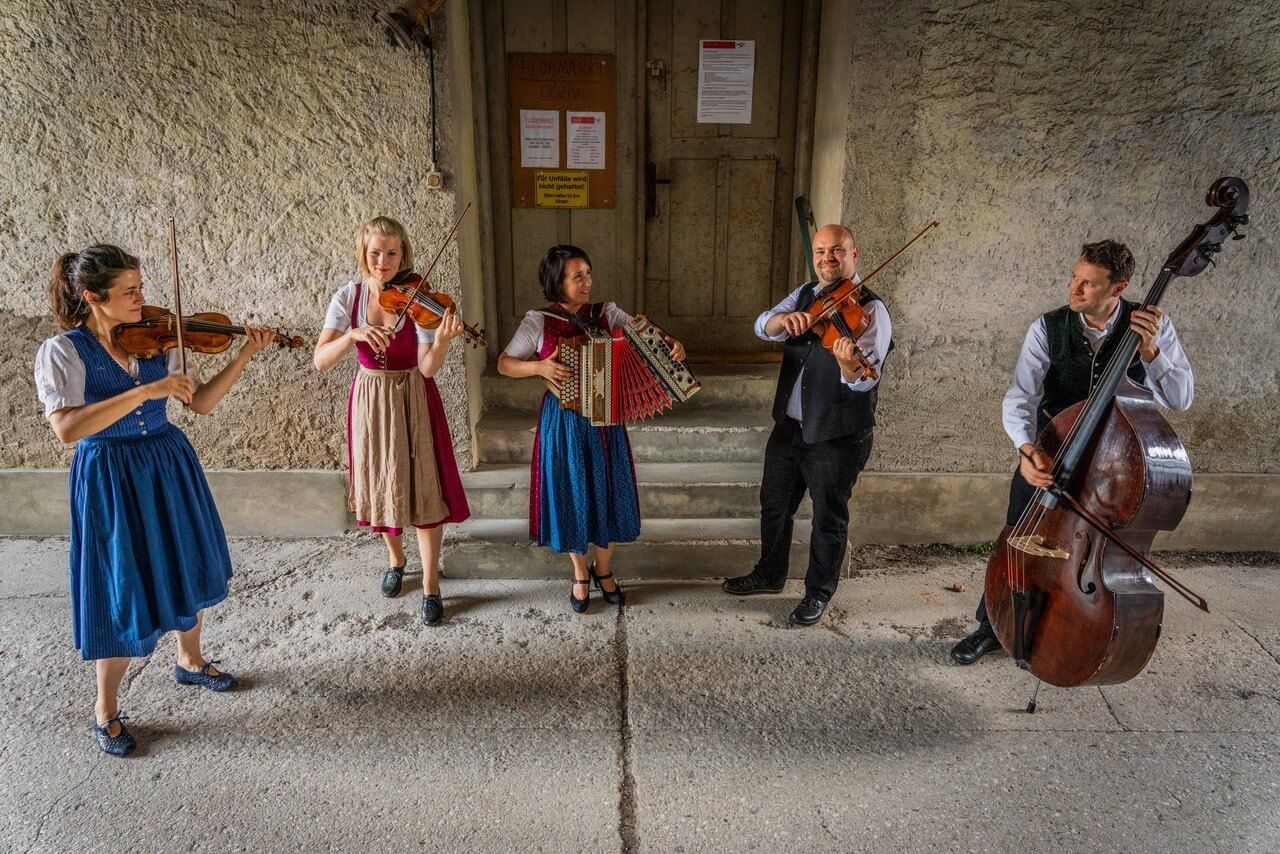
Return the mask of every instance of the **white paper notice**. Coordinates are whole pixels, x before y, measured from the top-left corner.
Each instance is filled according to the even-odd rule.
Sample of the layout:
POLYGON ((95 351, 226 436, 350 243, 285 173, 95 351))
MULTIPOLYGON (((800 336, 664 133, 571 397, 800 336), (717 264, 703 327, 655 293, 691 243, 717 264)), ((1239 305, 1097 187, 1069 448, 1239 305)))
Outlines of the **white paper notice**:
POLYGON ((754 40, 736 41, 703 39, 700 44, 697 113, 697 123, 751 124, 755 45, 754 40))
POLYGON ((560 137, 559 110, 527 110, 521 109, 520 114, 520 164, 522 168, 559 168, 560 137))
POLYGON ((605 168, 605 130, 606 114, 602 112, 566 112, 567 169, 576 169, 600 170, 605 168))

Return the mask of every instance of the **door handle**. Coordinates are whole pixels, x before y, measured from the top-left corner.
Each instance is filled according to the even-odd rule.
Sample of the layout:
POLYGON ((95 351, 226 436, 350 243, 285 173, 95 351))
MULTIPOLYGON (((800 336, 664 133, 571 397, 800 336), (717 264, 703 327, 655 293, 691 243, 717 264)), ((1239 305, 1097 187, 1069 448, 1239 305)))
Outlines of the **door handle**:
POLYGON ((645 213, 646 219, 651 219, 657 216, 656 184, 671 184, 670 179, 658 179, 656 164, 649 161, 646 165, 645 182, 645 213))

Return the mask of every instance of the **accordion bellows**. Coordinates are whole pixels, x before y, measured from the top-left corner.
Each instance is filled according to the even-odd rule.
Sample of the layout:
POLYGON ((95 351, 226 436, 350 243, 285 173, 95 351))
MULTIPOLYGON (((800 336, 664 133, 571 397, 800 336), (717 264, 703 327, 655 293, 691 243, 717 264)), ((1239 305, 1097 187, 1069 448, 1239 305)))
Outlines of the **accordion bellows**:
POLYGON ((561 339, 558 358, 573 374, 557 394, 562 408, 574 411, 588 418, 593 426, 619 425, 650 418, 673 406, 674 402, 684 402, 700 389, 700 384, 686 367, 672 358, 662 330, 647 319, 637 317, 628 324, 609 333, 590 330, 577 336, 561 339))

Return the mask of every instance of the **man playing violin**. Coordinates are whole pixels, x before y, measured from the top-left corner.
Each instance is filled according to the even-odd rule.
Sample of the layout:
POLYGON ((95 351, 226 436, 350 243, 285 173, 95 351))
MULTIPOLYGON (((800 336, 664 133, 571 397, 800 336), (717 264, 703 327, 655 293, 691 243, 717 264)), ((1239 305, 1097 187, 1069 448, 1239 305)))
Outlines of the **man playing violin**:
POLYGON ((813 240, 813 264, 819 280, 801 285, 775 307, 760 314, 754 328, 758 338, 783 343, 783 360, 772 413, 776 424, 767 443, 761 489, 761 558, 750 573, 724 581, 724 591, 737 595, 782 592, 787 575, 794 516, 807 490, 812 499, 813 513, 809 563, 805 579, 805 595, 788 618, 789 625, 806 626, 818 623, 835 591, 847 547, 848 507, 853 485, 870 456, 879 378, 885 357, 892 348, 892 325, 885 303, 867 288, 860 288, 856 300, 870 320, 856 342, 844 336, 827 350, 811 328, 814 318, 805 311, 823 294, 848 278, 856 284, 859 249, 849 228, 830 224, 817 232, 813 240), (859 354, 874 368, 875 376, 865 376, 859 354))
MULTIPOLYGON (((1138 355, 1128 369, 1128 377, 1140 387, 1145 386, 1162 406, 1183 412, 1191 406, 1194 394, 1193 374, 1172 323, 1158 306, 1143 308, 1121 297, 1135 268, 1134 256, 1124 244, 1109 239, 1085 245, 1072 271, 1067 290, 1068 303, 1036 319, 1027 332, 1015 369, 1013 381, 1003 400, 1003 426, 1019 454, 1019 464, 1011 483, 1006 524, 1016 525, 1038 488, 1051 486, 1053 459, 1036 448, 1035 438, 1057 414, 1087 398, 1129 328, 1140 336, 1138 355)), ((978 629, 955 645, 950 654, 958 664, 968 665, 1001 646, 990 624, 984 598, 977 607, 978 629)))

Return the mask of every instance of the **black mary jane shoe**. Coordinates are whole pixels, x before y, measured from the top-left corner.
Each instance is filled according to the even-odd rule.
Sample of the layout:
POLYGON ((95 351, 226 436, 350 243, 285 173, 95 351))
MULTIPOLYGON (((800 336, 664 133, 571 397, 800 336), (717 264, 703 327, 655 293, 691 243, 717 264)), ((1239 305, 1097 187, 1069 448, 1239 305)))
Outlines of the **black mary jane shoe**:
POLYGON ((381 585, 381 592, 385 597, 392 598, 398 596, 401 591, 405 569, 407 564, 403 564, 398 567, 390 566, 384 575, 381 585))
POLYGON ((601 576, 596 574, 594 563, 589 566, 589 573, 590 577, 606 602, 613 605, 621 605, 624 601, 624 594, 620 586, 615 580, 615 586, 613 591, 606 591, 603 587, 601 583, 603 579, 609 579, 613 578, 612 572, 601 576))
POLYGON ((424 625, 433 626, 439 625, 443 621, 445 613, 441 594, 424 594, 421 606, 421 614, 424 625))
POLYGON ((118 714, 99 726, 95 717, 91 719, 93 735, 101 751, 110 755, 118 757, 127 756, 135 750, 136 742, 125 726, 124 722, 126 715, 118 714), (113 722, 119 723, 119 733, 113 737, 108 733, 113 722))
POLYGON ((828 602, 814 596, 805 595, 789 616, 787 621, 790 626, 799 627, 811 626, 820 621, 828 602))
POLYGON ((979 629, 956 644, 952 649, 950 653, 951 658, 959 665, 971 665, 987 654, 1000 648, 1001 644, 995 635, 989 631, 979 629))
POLYGON ((591 584, 590 580, 581 580, 575 579, 571 581, 571 589, 569 598, 573 611, 580 614, 587 611, 590 601, 590 588, 591 584), (579 599, 574 596, 574 587, 578 585, 583 585, 586 589, 586 595, 584 599, 579 599))

